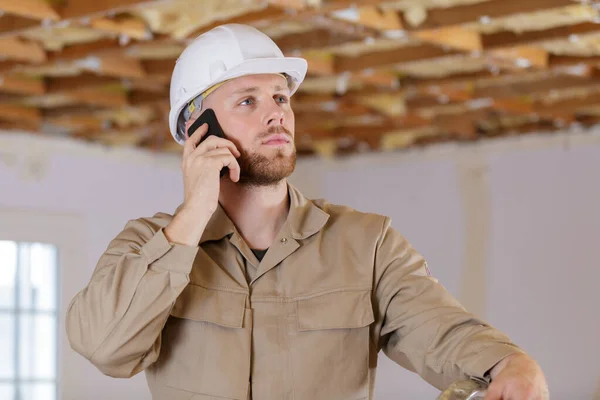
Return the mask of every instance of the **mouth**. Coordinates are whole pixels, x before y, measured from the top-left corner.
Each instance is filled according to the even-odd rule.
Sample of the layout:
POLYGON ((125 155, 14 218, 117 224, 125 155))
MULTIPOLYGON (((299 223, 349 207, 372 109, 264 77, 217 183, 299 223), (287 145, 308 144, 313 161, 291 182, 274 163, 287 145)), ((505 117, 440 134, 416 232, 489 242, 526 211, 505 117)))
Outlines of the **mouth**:
POLYGON ((268 137, 267 137, 265 141, 263 141, 263 145, 276 146, 283 145, 289 143, 291 141, 289 136, 285 134, 275 134, 268 137))

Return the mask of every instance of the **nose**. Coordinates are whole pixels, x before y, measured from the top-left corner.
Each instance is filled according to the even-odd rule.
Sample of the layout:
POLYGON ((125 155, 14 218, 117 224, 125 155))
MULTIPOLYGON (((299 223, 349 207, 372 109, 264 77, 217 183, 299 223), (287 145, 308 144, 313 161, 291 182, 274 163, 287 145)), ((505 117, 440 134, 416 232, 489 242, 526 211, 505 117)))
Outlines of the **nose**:
POLYGON ((285 119, 285 112, 277 102, 274 100, 270 104, 269 109, 266 116, 266 125, 267 127, 280 125, 284 125, 285 119))

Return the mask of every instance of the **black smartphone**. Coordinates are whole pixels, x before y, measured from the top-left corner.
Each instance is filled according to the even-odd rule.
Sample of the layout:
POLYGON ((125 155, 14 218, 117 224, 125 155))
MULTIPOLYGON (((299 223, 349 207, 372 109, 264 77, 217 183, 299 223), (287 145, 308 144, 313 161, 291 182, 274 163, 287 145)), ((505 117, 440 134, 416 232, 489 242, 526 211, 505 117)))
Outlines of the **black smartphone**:
MULTIPOLYGON (((218 121, 215 113, 213 109, 206 109, 194 122, 188 129, 188 137, 192 135, 202 124, 207 123, 208 125, 208 132, 201 138, 200 143, 202 142, 211 135, 214 135, 221 138, 225 138, 224 133, 218 121)), ((220 172, 220 176, 223 177, 228 171, 228 167, 223 167, 220 172)))

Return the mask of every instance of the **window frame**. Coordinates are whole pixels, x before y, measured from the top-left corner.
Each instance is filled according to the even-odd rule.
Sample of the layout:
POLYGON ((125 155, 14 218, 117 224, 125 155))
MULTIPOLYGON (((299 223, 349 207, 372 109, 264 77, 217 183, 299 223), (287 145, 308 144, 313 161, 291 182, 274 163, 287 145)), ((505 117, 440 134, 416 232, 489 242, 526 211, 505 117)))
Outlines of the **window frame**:
MULTIPOLYGON (((36 209, 0 207, 0 239, 20 243, 41 243, 53 245, 56 250, 56 306, 54 312, 56 320, 56 375, 54 379, 57 399, 68 397, 71 387, 62 377, 69 375, 79 375, 81 367, 81 361, 70 349, 64 326, 66 311, 71 298, 81 289, 80 281, 87 279, 89 274, 86 264, 86 251, 84 242, 86 234, 86 222, 85 215, 58 211, 51 211, 36 209)), ((37 315, 47 315, 51 312, 39 310, 37 315)), ((17 383, 15 375, 14 379, 3 380, 4 383, 11 382, 17 383)), ((25 382, 34 381, 30 379, 22 379, 18 382, 25 382)), ((42 383, 50 380, 34 380, 42 383)))
POLYGON ((59 303, 61 287, 61 283, 59 277, 61 276, 60 265, 60 255, 57 246, 53 243, 47 243, 27 241, 20 241, 8 240, 16 245, 16 264, 14 281, 15 285, 13 296, 13 306, 6 308, 0 308, 0 314, 14 317, 13 336, 13 360, 14 376, 11 378, 6 378, 0 377, 0 384, 6 384, 13 385, 15 389, 15 400, 22 398, 17 393, 18 389, 21 385, 47 383, 53 384, 55 389, 55 398, 58 399, 58 390, 59 352, 58 348, 59 338, 59 303), (40 244, 53 246, 55 254, 54 260, 55 266, 54 295, 55 307, 51 310, 38 309, 34 306, 27 308, 23 308, 21 304, 21 283, 23 271, 22 250, 22 246, 26 246, 30 247, 36 244, 40 244), (49 316, 53 317, 54 321, 55 340, 54 345, 54 356, 55 358, 53 367, 54 379, 32 378, 26 378, 22 377, 19 371, 21 367, 21 346, 22 342, 21 331, 22 316, 49 316))

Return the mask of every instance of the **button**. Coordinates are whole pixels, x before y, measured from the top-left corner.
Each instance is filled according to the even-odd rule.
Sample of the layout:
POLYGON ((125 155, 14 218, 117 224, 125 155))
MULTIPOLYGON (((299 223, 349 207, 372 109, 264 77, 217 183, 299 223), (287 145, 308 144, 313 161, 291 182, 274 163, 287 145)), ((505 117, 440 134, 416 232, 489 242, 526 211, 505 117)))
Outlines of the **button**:
POLYGON ((288 243, 287 242, 287 238, 283 238, 280 240, 282 244, 288 243))

